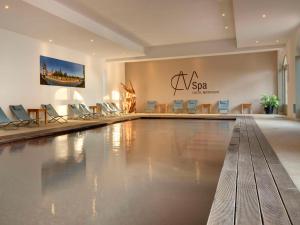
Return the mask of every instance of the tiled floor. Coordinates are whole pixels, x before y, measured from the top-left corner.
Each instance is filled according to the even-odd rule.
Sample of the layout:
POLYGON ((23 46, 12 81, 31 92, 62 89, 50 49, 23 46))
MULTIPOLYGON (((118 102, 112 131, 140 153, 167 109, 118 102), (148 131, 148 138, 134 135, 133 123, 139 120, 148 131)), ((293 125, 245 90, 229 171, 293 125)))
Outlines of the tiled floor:
POLYGON ((255 119, 257 123, 272 146, 274 150, 278 156, 281 162, 291 177, 298 189, 300 190, 300 122, 298 121, 289 120, 284 118, 264 117, 256 117, 255 119))

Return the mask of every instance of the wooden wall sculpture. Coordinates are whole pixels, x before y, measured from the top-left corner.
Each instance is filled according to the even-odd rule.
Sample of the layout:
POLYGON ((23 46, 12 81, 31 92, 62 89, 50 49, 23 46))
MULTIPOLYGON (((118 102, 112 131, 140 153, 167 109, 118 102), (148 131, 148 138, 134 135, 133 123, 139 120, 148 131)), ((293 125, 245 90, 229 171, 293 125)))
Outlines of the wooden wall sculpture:
POLYGON ((122 86, 124 90, 123 91, 122 98, 122 102, 123 110, 127 113, 132 113, 136 112, 136 96, 135 91, 132 85, 131 81, 130 80, 128 85, 121 83, 122 86))

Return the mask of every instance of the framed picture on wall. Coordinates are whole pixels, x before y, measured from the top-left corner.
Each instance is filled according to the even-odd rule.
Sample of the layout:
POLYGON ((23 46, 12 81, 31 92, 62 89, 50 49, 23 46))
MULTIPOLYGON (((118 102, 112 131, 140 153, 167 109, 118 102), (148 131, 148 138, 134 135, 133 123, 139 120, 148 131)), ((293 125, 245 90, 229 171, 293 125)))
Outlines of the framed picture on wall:
POLYGON ((75 63, 48 57, 40 55, 40 85, 48 85, 61 86, 72 87, 85 88, 85 65, 75 63))

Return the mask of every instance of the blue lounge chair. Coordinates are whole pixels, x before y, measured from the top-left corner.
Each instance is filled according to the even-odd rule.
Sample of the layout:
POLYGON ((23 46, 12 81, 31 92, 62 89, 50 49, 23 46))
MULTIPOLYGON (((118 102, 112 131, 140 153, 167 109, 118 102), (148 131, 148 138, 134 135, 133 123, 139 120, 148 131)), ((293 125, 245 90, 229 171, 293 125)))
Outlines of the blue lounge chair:
POLYGON ((229 100, 220 100, 218 103, 218 109, 219 113, 228 113, 229 111, 229 100))
POLYGON ((118 112, 115 108, 114 110, 114 106, 113 108, 109 103, 105 102, 103 103, 106 107, 111 113, 111 114, 116 115, 118 115, 118 112))
POLYGON ((9 107, 13 114, 17 119, 20 123, 20 125, 39 124, 38 123, 36 119, 32 119, 26 111, 24 107, 21 105, 10 105, 9 107))
POLYGON ((82 113, 86 115, 90 115, 90 117, 94 118, 98 118, 100 114, 99 113, 95 113, 91 112, 88 106, 84 104, 80 103, 82 104, 79 104, 79 109, 82 113))
POLYGON ((101 103, 96 103, 96 105, 101 112, 102 115, 105 116, 109 116, 110 114, 109 110, 105 108, 107 107, 105 106, 101 103))
POLYGON ((155 112, 157 104, 157 102, 155 101, 147 101, 146 105, 145 112, 150 113, 151 113, 155 112))
POLYGON ((66 116, 63 116, 59 115, 52 105, 50 104, 42 104, 41 106, 42 108, 47 110, 47 113, 50 118, 48 121, 49 123, 53 122, 64 123, 68 122, 67 119, 63 118, 66 116))
POLYGON ((92 119, 94 118, 89 114, 84 113, 80 110, 79 109, 75 104, 69 104, 68 106, 71 111, 73 115, 77 117, 77 119, 81 119, 85 120, 92 119))
POLYGON ((124 112, 115 104, 117 103, 112 102, 107 104, 111 105, 110 106, 110 108, 112 108, 115 112, 116 110, 117 114, 122 115, 120 114, 124 114, 124 112))
POLYGON ((174 100, 173 103, 173 111, 174 113, 183 112, 184 107, 183 106, 183 100, 174 100))
POLYGON ((195 113, 197 112, 198 104, 198 100, 188 100, 187 103, 187 109, 188 113, 195 113))
POLYGON ((1 128, 10 126, 11 125, 15 127, 17 127, 21 124, 20 123, 19 121, 13 121, 8 118, 0 106, 0 126, 1 128))
POLYGON ((101 109, 101 113, 106 116, 115 116, 116 114, 108 107, 106 103, 97 103, 96 105, 101 109))

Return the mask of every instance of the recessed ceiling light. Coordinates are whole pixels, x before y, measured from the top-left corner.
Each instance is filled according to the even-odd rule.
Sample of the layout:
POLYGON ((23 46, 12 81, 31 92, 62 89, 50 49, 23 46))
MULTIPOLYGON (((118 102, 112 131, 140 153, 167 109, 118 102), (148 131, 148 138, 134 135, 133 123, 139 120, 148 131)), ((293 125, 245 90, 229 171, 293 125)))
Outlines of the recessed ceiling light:
POLYGON ((4 7, 5 9, 9 9, 11 7, 9 5, 5 5, 4 7))
POLYGON ((54 41, 51 39, 49 39, 49 42, 52 43, 54 41))
POLYGON ((230 28, 227 26, 223 27, 227 30, 230 28))
POLYGON ((225 17, 227 15, 224 13, 222 13, 222 17, 225 17))
POLYGON ((264 19, 268 17, 267 16, 266 14, 262 14, 262 18, 264 19))
POLYGON ((258 40, 254 42, 257 44, 260 42, 258 40))
POLYGON ((91 38, 90 42, 94 42, 93 38, 92 40, 91 38))

